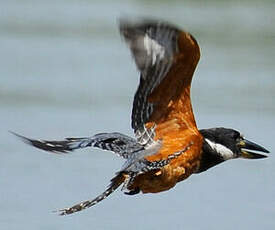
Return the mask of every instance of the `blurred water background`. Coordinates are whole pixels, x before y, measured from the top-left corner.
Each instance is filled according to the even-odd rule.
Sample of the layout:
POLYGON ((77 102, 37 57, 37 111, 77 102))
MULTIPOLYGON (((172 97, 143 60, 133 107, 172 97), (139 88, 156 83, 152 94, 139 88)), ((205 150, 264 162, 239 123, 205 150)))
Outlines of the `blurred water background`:
POLYGON ((78 229, 212 229, 275 229, 275 157, 275 120, 274 116, 275 78, 275 2, 255 0, 235 1, 134 1, 44 0, 0 0, 0 141, 0 228, 9 230, 78 229), (255 161, 239 160, 224 163, 202 174, 192 176, 169 191, 153 195, 125 196, 119 191, 95 207, 72 216, 60 217, 51 211, 94 197, 105 189, 110 179, 122 164, 122 160, 110 153, 93 149, 85 149, 69 155, 52 155, 26 145, 7 132, 12 130, 30 137, 49 139, 61 139, 65 137, 88 136, 98 132, 117 131, 131 135, 130 118, 132 99, 138 83, 138 74, 127 48, 121 39, 117 27, 117 19, 124 15, 153 17, 169 21, 192 33, 200 43, 202 56, 193 80, 192 91, 193 106, 199 128, 223 126, 238 129, 249 139, 264 146, 271 151, 269 158, 255 161))

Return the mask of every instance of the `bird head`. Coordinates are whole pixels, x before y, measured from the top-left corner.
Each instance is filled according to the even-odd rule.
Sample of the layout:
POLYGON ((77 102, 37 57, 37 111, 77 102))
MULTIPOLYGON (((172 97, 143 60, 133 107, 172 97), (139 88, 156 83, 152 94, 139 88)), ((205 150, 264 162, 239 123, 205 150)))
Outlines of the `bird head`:
POLYGON ((265 148, 257 144, 245 139, 238 131, 232 129, 222 128, 212 128, 210 129, 204 129, 200 130, 200 132, 204 138, 202 159, 202 163, 200 171, 204 171, 211 167, 216 165, 222 162, 230 159, 239 158, 254 159, 258 159, 267 157, 268 156, 258 153, 259 152, 270 153, 265 148), (251 152, 256 151, 258 152, 251 152))

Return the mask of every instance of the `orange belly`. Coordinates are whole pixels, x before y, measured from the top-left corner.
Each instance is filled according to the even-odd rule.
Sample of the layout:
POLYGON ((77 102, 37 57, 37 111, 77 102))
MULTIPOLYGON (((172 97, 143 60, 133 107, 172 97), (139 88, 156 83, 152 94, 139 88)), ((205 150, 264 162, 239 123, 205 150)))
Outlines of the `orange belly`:
POLYGON ((139 188, 144 193, 155 193, 167 190, 175 186, 176 183, 187 178, 199 168, 203 138, 197 129, 192 109, 190 98, 190 87, 187 87, 182 90, 179 97, 175 97, 171 99, 168 102, 164 100, 156 100, 157 96, 161 97, 164 92, 170 94, 175 88, 173 87, 167 88, 168 83, 159 88, 154 95, 150 98, 153 102, 157 101, 155 108, 156 109, 152 115, 149 122, 146 123, 146 127, 150 128, 155 125, 155 141, 160 140, 162 144, 161 148, 157 153, 145 158, 151 162, 168 159, 168 156, 184 150, 186 147, 190 146, 190 148, 174 159, 166 166, 158 170, 148 172, 140 175, 135 178, 134 183, 130 186, 130 190, 139 188))
POLYGON ((176 183, 182 181, 188 177, 198 169, 201 157, 201 142, 200 138, 196 135, 188 135, 186 132, 190 132, 190 130, 185 130, 185 132, 179 133, 176 133, 177 137, 172 137, 173 133, 169 133, 169 139, 167 136, 163 136, 163 146, 158 153, 147 158, 147 160, 152 161, 167 159, 169 155, 182 150, 186 147, 191 143, 192 143, 189 149, 178 157, 174 159, 167 165, 161 169, 153 171, 148 172, 144 174, 138 175, 129 189, 132 190, 138 188, 144 193, 155 193, 163 191, 168 190, 176 185, 176 183))

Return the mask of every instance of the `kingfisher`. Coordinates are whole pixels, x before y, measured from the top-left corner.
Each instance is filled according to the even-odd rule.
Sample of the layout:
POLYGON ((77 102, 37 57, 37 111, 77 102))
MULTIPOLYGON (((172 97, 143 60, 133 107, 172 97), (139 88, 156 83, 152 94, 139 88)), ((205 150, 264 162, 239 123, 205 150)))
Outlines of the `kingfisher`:
POLYGON ((131 119, 131 126, 134 131, 134 138, 117 132, 101 133, 86 137, 74 138, 66 138, 60 141, 37 140, 28 138, 14 133, 26 143, 43 150, 54 153, 66 153, 82 148, 93 147, 110 151, 125 159, 125 162, 120 170, 115 174, 106 190, 95 198, 90 200, 84 201, 70 207, 59 210, 59 215, 68 215, 91 207, 104 199, 121 186, 125 194, 132 195, 140 193, 157 193, 171 189, 179 182, 186 179, 191 175, 203 172, 214 166, 231 159, 241 158, 252 159, 258 159, 268 157, 258 152, 269 153, 265 148, 244 138, 237 130, 221 127, 198 130, 192 109, 190 91, 193 74, 200 58, 200 49, 198 43, 192 35, 167 22, 155 20, 145 20, 133 21, 120 19, 119 27, 120 33, 129 47, 137 68, 140 73, 139 85, 134 97, 131 119))

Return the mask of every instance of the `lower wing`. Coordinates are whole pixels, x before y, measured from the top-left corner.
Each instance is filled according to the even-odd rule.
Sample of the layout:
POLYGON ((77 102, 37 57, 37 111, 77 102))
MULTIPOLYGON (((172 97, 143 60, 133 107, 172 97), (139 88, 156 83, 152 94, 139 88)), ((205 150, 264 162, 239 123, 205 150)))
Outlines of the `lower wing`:
POLYGON ((139 152, 144 150, 144 146, 138 143, 135 139, 120 133, 103 133, 97 134, 91 137, 77 138, 65 138, 64 140, 60 141, 37 140, 28 138, 13 132, 12 133, 18 137, 24 142, 35 147, 49 152, 58 153, 67 153, 81 148, 94 147, 99 148, 103 150, 111 151, 124 158, 124 159, 128 159, 132 153, 139 152))

